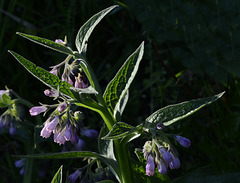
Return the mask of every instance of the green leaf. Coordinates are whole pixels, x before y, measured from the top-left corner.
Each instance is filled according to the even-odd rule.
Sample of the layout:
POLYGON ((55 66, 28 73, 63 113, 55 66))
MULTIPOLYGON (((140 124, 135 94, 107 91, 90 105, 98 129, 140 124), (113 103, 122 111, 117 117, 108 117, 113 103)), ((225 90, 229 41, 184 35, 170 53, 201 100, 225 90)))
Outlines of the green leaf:
POLYGON ((2 94, 1 99, 2 103, 6 105, 8 105, 12 104, 12 101, 10 96, 5 93, 6 94, 2 94))
POLYGON ((101 130, 99 136, 98 140, 98 144, 99 152, 103 155, 104 155, 109 158, 116 160, 114 153, 113 140, 102 139, 102 137, 104 137, 109 131, 106 125, 104 123, 104 125, 101 130))
POLYGON ((20 156, 15 156, 18 157, 27 158, 44 159, 61 159, 78 158, 83 158, 87 157, 92 158, 96 158, 103 162, 110 167, 113 173, 119 178, 120 173, 119 175, 118 163, 114 160, 105 156, 94 152, 82 151, 72 151, 70 152, 56 153, 40 154, 20 156))
POLYGON ((104 95, 104 99, 109 109, 116 115, 120 108, 122 112, 125 105, 121 105, 121 103, 125 103, 123 101, 127 94, 126 93, 128 90, 136 74, 141 60, 143 55, 144 47, 144 42, 142 42, 142 43, 133 54, 129 56, 129 57, 125 62, 113 79, 108 85, 105 91, 104 95), (122 107, 118 107, 121 106, 123 106, 122 107))
POLYGON ((47 71, 40 67, 38 67, 33 63, 26 59, 20 55, 12 51, 9 51, 18 61, 21 64, 34 76, 42 82, 48 86, 56 90, 58 90, 63 94, 71 98, 75 99, 74 95, 73 94, 69 88, 73 86, 68 83, 69 82, 62 81, 55 75, 47 71))
POLYGON ((23 33, 18 32, 15 34, 17 34, 36 43, 46 47, 60 52, 66 54, 74 55, 73 51, 67 47, 63 45, 47 39, 31 35, 23 33))
POLYGON ((125 137, 134 127, 123 122, 118 122, 115 124, 114 125, 110 132, 104 137, 101 138, 103 139, 119 139, 125 137))
POLYGON ((114 117, 118 120, 116 121, 121 121, 121 117, 126 105, 128 101, 129 95, 129 90, 127 90, 127 92, 125 94, 120 100, 117 104, 114 111, 114 115, 113 113, 114 117))
POLYGON ((62 170, 63 164, 56 173, 51 182, 52 183, 62 183, 62 170))
POLYGON ((204 98, 196 99, 190 101, 186 101, 178 104, 170 105, 158 110, 151 115, 146 119, 147 122, 154 123, 154 125, 155 125, 160 122, 164 124, 166 126, 168 126, 176 122, 177 121, 182 119, 194 113, 198 110, 207 105, 212 103, 220 98, 225 92, 223 92, 219 94, 214 96, 204 98))
POLYGON ((101 11, 93 16, 80 28, 76 37, 75 44, 79 53, 81 54, 81 53, 85 54, 87 50, 87 43, 90 36, 95 27, 104 17, 105 16, 113 9, 117 7, 117 5, 115 5, 101 11))

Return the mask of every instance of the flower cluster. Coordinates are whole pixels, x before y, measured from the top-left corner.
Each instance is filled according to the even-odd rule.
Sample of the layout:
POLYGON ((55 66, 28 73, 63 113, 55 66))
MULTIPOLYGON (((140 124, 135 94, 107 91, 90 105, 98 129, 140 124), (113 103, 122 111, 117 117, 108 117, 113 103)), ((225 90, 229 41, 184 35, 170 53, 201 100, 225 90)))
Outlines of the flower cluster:
POLYGON ((15 135, 16 133, 16 129, 17 121, 21 121, 23 117, 24 111, 23 106, 22 108, 21 104, 17 103, 16 100, 12 100, 11 96, 10 95, 10 90, 8 89, 6 90, 0 90, 0 108, 7 108, 7 109, 0 117, 0 129, 2 128, 9 127, 9 134, 11 135, 15 135))
POLYGON ((92 129, 86 129, 82 127, 83 114, 79 111, 74 112, 74 113, 69 110, 70 106, 71 105, 66 102, 59 103, 61 104, 51 106, 49 105, 36 106, 30 109, 29 111, 32 116, 34 116, 47 111, 49 109, 54 107, 56 108, 55 110, 45 122, 40 134, 43 138, 49 138, 53 132, 54 138, 54 142, 58 143, 59 144, 65 144, 66 141, 70 141, 72 144, 76 145, 76 150, 80 150, 85 146, 85 142, 81 139, 79 138, 79 134, 85 135, 86 136, 90 138, 95 138, 98 136, 98 132, 96 130, 92 129))
MULTIPOLYGON (((154 139, 151 141, 146 141, 143 148, 144 157, 147 161, 146 168, 146 174, 149 176, 153 176, 155 172, 155 168, 157 167, 159 173, 164 174, 168 173, 167 172, 168 167, 171 169, 179 169, 181 164, 179 159, 177 150, 171 145, 165 141, 154 139)), ((174 139, 179 142, 182 146, 187 148, 191 146, 191 141, 188 139, 184 137, 180 136, 174 136, 174 139)))
MULTIPOLYGON (((61 76, 62 81, 65 81, 69 83, 75 87, 76 88, 87 88, 88 86, 88 80, 85 74, 81 68, 80 69, 79 62, 80 62, 79 60, 75 60, 70 64, 69 58, 67 57, 63 62, 57 65, 53 66, 51 71, 49 72, 55 75, 58 75, 60 71, 60 68, 64 63, 65 67, 63 73, 61 76)), ((67 41, 63 41, 60 39, 56 39, 55 42, 59 44, 67 44, 67 41)))
POLYGON ((15 167, 20 168, 21 168, 19 172, 21 174, 19 175, 24 175, 24 169, 25 163, 25 159, 22 159, 15 161, 15 167))

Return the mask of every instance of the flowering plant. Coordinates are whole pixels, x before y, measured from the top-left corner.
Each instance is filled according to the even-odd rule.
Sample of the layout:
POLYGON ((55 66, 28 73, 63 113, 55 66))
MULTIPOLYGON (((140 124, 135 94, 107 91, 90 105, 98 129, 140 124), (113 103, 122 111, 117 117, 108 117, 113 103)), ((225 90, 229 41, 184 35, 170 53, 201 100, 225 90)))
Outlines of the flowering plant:
MULTIPOLYGON (((167 106, 158 110, 152 114, 137 126, 133 126, 126 122, 122 121, 123 112, 128 100, 129 94, 129 88, 137 72, 144 50, 144 42, 129 56, 115 76, 109 83, 103 93, 96 76, 86 56, 88 40, 93 30, 100 21, 111 11, 118 6, 111 6, 94 15, 79 29, 75 43, 77 51, 73 51, 69 46, 66 37, 64 41, 59 39, 53 41, 43 38, 19 32, 17 34, 29 40, 67 55, 66 59, 62 62, 54 66, 48 71, 36 65, 13 51, 9 51, 17 60, 21 64, 34 76, 50 88, 44 91, 45 95, 54 99, 58 99, 58 103, 53 105, 42 104, 39 106, 31 107, 29 111, 32 116, 49 113, 50 110, 53 110, 43 125, 40 134, 43 138, 48 138, 53 134, 54 142, 61 145, 71 141, 74 151, 70 151, 58 153, 33 155, 33 153, 22 157, 27 158, 50 159, 81 158, 88 158, 88 164, 78 169, 69 176, 69 181, 74 182, 78 179, 83 181, 96 182, 104 180, 110 182, 116 181, 128 183, 137 180, 140 182, 159 181, 167 178, 153 175, 167 174, 167 168, 174 169, 179 168, 181 164, 178 152, 172 141, 176 141, 183 147, 188 148, 192 145, 190 140, 177 134, 169 134, 164 132, 164 128, 184 118, 189 116, 201 108, 215 101, 221 97, 224 92, 214 96, 205 98, 197 99, 167 106), (96 112, 101 116, 104 122, 100 134, 94 129, 85 128, 82 123, 83 115, 81 111, 75 110, 76 106, 86 108, 96 112), (130 160, 128 145, 131 141, 141 136, 148 138, 142 149, 136 149, 135 151, 140 163, 130 160), (82 151, 83 147, 86 145, 80 136, 86 136, 90 138, 98 138, 98 152, 82 151), (96 164, 98 166, 96 173, 92 173, 91 167, 96 164), (140 172, 142 166, 145 166, 145 173, 140 172), (112 173, 115 177, 107 176, 112 173), (147 176, 154 176, 154 180, 147 176), (156 167, 159 173, 155 173, 156 167)), ((62 182, 62 165, 54 177, 52 182, 62 182)), ((9 97, 4 92, 1 96, 1 104, 8 105, 5 98, 9 97)))

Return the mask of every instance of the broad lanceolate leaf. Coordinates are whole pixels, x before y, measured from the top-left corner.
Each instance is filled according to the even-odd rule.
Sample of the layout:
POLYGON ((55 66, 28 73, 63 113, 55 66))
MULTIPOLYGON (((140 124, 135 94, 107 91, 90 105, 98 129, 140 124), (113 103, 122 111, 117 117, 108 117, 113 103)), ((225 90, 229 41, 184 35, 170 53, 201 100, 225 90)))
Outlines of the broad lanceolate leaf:
POLYGON ((104 139, 118 139, 122 138, 128 133, 129 133, 130 130, 134 128, 134 127, 123 122, 117 122, 113 127, 109 133, 104 137, 101 138, 104 139))
POLYGON ((47 39, 35 36, 23 33, 17 32, 17 34, 36 43, 52 49, 58 51, 62 53, 73 55, 74 55, 72 51, 72 50, 67 47, 63 45, 47 39))
POLYGON ((140 125, 136 127, 134 127, 123 122, 118 122, 113 126, 112 130, 105 136, 101 138, 104 139, 110 139, 114 140, 117 139, 121 139, 121 143, 124 144, 126 144, 131 141, 137 138, 141 135, 143 127, 140 125))
MULTIPOLYGON (((122 100, 126 97, 126 93, 128 90, 136 74, 141 60, 143 55, 144 47, 144 42, 142 42, 142 43, 133 54, 129 56, 129 57, 125 62, 113 79, 108 85, 105 91, 104 95, 104 99, 109 109, 115 114, 117 114, 117 112, 120 108, 118 107, 121 106, 122 100)), ((123 111, 123 106, 126 106, 122 104, 121 111, 123 111)))
POLYGON ((116 160, 114 153, 113 140, 102 139, 102 137, 106 136, 107 135, 109 131, 106 125, 104 124, 100 132, 98 140, 98 146, 99 152, 103 155, 104 155, 109 158, 116 160))
POLYGON ((121 121, 121 117, 126 105, 128 101, 129 95, 129 90, 127 90, 125 94, 120 100, 117 104, 114 111, 114 115, 113 113, 114 117, 118 120, 116 121, 121 121))
POLYGON ((117 5, 116 5, 105 9, 91 17, 79 30, 77 35, 76 38, 75 42, 78 52, 81 53, 85 54, 87 49, 87 43, 90 36, 95 27, 104 17, 105 16, 113 9, 117 7, 117 5))
POLYGON ((158 110, 148 117, 146 120, 148 122, 156 124, 160 122, 164 124, 166 126, 168 126, 174 123, 179 120, 184 118, 192 114, 201 108, 219 99, 225 92, 223 92, 219 94, 214 96, 204 98, 196 99, 190 101, 186 101, 178 104, 170 105, 158 110))
POLYGON ((52 183, 62 183, 62 170, 63 164, 56 173, 51 182, 52 183))
POLYGON ((96 158, 108 165, 116 176, 119 178, 120 173, 119 175, 118 163, 114 160, 106 157, 100 154, 94 152, 82 151, 73 151, 69 152, 58 153, 44 154, 29 155, 21 156, 15 156, 18 157, 28 158, 43 159, 60 159, 77 158, 83 158, 87 157, 92 158, 96 158))
POLYGON ((40 67, 38 67, 33 63, 26 59, 20 55, 12 51, 9 51, 18 61, 21 64, 34 76, 42 82, 48 86, 56 90, 58 90, 63 94, 71 98, 75 99, 75 98, 71 90, 69 88, 73 86, 68 83, 69 82, 62 81, 55 75, 54 75, 40 67))

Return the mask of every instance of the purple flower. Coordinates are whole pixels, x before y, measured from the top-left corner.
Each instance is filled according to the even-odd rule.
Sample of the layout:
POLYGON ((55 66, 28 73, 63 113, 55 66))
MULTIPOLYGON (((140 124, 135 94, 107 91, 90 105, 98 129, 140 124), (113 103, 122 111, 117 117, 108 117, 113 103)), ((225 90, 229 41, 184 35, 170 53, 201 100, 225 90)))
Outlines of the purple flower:
POLYGON ((160 130, 164 128, 165 127, 163 123, 158 123, 156 127, 157 127, 158 130, 160 130))
POLYGON ((19 168, 24 166, 24 162, 25 160, 24 159, 20 159, 20 160, 15 161, 15 167, 19 168))
POLYGON ((54 68, 50 71, 48 71, 52 74, 56 75, 57 77, 58 72, 58 68, 56 67, 52 67, 54 68))
POLYGON ((172 156, 164 147, 160 147, 159 150, 161 152, 163 160, 167 163, 171 162, 172 158, 172 156))
POLYGON ((51 132, 46 129, 46 126, 44 126, 44 127, 41 131, 40 136, 42 136, 44 138, 49 138, 51 134, 51 132))
POLYGON ((155 166, 154 159, 152 155, 153 154, 149 154, 147 159, 146 170, 146 174, 149 176, 153 176, 155 172, 155 166))
POLYGON ((23 177, 24 173, 24 168, 23 166, 19 172, 21 176, 22 175, 23 177))
POLYGON ((59 112, 63 112, 67 107, 67 103, 64 102, 60 104, 57 109, 58 109, 59 112))
POLYGON ((75 86, 75 88, 82 88, 83 89, 88 87, 88 86, 87 82, 86 85, 81 77, 76 77, 75 86))
POLYGON ((175 137, 176 139, 183 147, 188 148, 191 146, 191 141, 188 139, 184 137, 180 136, 177 136, 175 137))
POLYGON ((72 138, 73 133, 72 130, 71 125, 68 125, 67 123, 64 136, 67 142, 68 141, 72 138))
POLYGON ((9 134, 11 135, 15 135, 16 133, 16 127, 12 124, 11 123, 9 130, 9 134))
POLYGON ((46 89, 44 92, 45 95, 49 97, 57 97, 59 93, 58 92, 58 91, 50 89, 46 89))
POLYGON ((72 136, 70 140, 72 144, 76 145, 78 142, 79 138, 76 133, 72 133, 72 136))
POLYGON ((58 133, 56 132, 55 131, 54 138, 54 142, 60 144, 60 145, 65 143, 66 140, 64 136, 64 130, 62 130, 62 131, 58 133))
POLYGON ((166 174, 167 172, 167 168, 165 164, 161 159, 160 162, 158 165, 158 170, 160 174, 166 174))
POLYGON ((70 183, 75 183, 75 182, 77 179, 81 174, 82 173, 78 170, 73 173, 69 175, 68 179, 70 183))
POLYGON ((173 159, 169 164, 169 167, 172 169, 176 169, 180 168, 180 162, 179 158, 172 155, 173 159))
POLYGON ((47 131, 48 130, 50 132, 52 132, 56 127, 59 122, 59 116, 55 116, 53 120, 45 125, 47 131))
POLYGON ((86 145, 85 141, 81 140, 83 139, 78 138, 78 143, 76 145, 76 150, 81 151, 86 145))
POLYGON ((98 136, 98 131, 93 129, 83 129, 82 131, 81 129, 81 134, 89 138, 97 138, 98 136))
POLYGON ((36 107, 32 107, 29 111, 31 116, 35 116, 41 113, 46 111, 47 109, 47 107, 43 106, 34 106, 36 107))
POLYGON ((0 90, 0 99, 3 94, 9 92, 6 90, 0 90))
POLYGON ((60 39, 56 39, 55 42, 55 43, 62 44, 66 44, 66 42, 65 42, 60 39))

